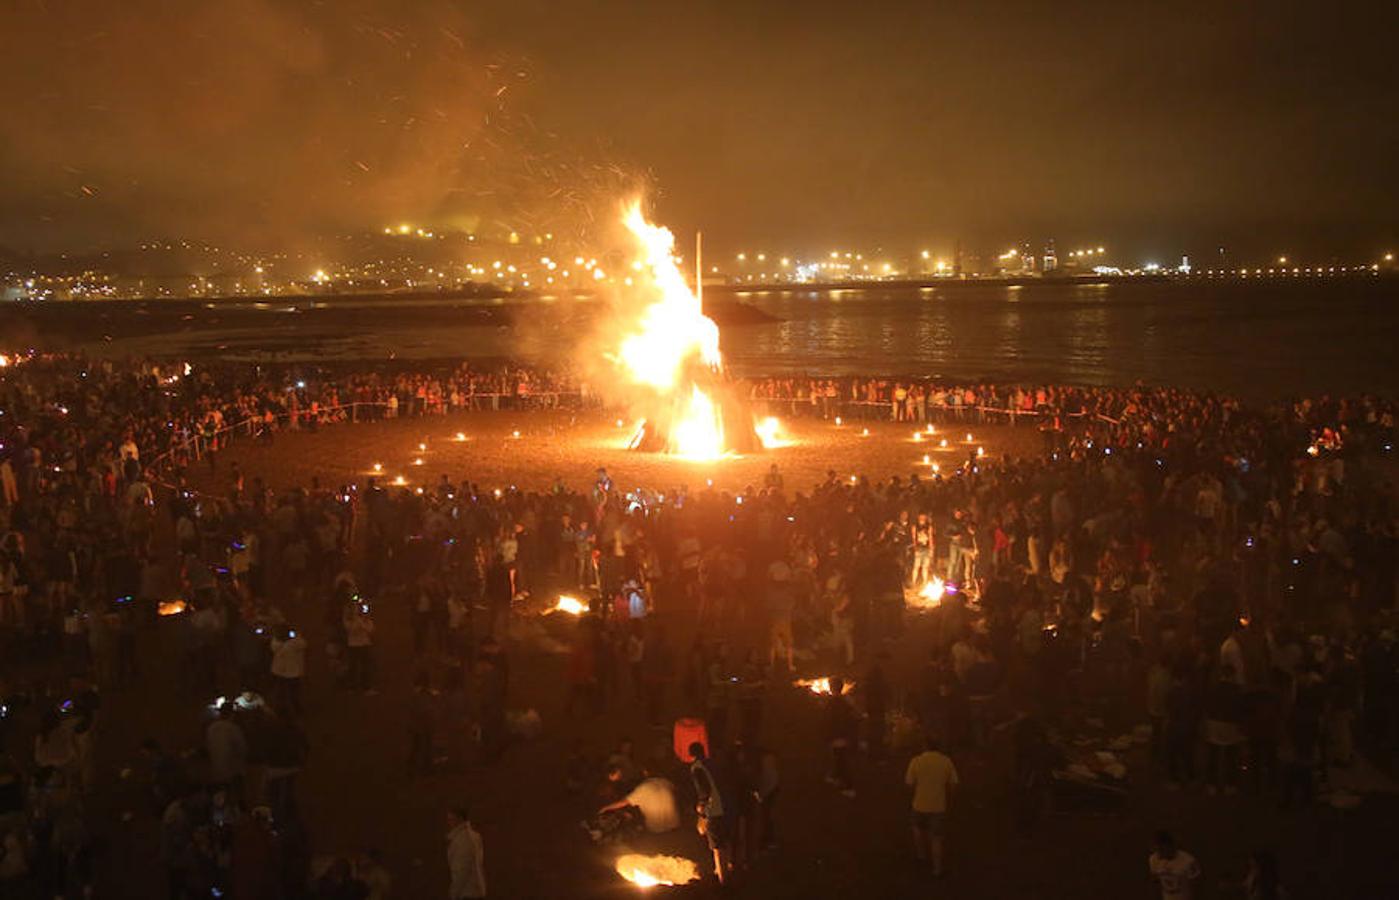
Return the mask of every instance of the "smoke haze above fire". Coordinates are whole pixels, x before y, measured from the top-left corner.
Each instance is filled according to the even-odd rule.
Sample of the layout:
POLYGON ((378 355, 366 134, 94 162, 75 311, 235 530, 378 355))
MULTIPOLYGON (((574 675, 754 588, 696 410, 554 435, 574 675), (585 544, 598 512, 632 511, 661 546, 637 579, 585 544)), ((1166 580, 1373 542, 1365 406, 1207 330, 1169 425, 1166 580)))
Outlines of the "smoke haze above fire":
POLYGON ((0 80, 0 245, 72 249, 159 236, 268 241, 411 221, 468 228, 491 223, 559 231, 586 227, 640 177, 655 185, 656 217, 684 235, 702 226, 722 250, 778 239, 809 250, 843 239, 913 241, 1048 236, 1184 248, 1183 241, 1259 243, 1300 236, 1322 247, 1397 239, 1399 119, 1388 114, 1399 87, 1388 44, 1395 18, 1389 3, 1344 3, 1330 7, 1089 3, 1057 8, 1021 0, 1000 4, 849 4, 653 3, 243 0, 197 3, 168 0, 12 0, 0 9, 6 76, 0 80))
POLYGON ((269 244, 304 234, 367 229, 408 219, 470 229, 506 220, 517 226, 541 215, 578 214, 576 192, 584 181, 565 172, 570 164, 531 119, 514 111, 515 98, 530 90, 530 73, 523 60, 490 49, 460 5, 436 0, 398 4, 349 0, 320 3, 226 0, 215 3, 17 0, 0 13, 8 75, 0 83, 6 133, 0 139, 1 241, 27 247, 58 247, 152 236, 187 236, 269 244))

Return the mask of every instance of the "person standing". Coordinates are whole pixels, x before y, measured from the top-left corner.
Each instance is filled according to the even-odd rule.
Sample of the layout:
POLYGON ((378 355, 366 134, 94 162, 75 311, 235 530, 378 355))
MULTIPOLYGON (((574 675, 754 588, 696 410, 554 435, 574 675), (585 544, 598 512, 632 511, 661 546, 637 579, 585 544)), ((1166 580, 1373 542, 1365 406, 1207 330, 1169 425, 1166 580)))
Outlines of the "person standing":
POLYGON ((350 687, 371 695, 377 693, 372 686, 372 646, 375 624, 371 615, 369 602, 358 600, 344 611, 342 623, 345 629, 349 668, 348 681, 350 687))
POLYGON ((243 782, 247 767, 248 746, 243 730, 232 718, 232 703, 224 703, 219 708, 217 718, 206 728, 206 745, 210 767, 210 781, 213 785, 226 786, 241 803, 243 795, 243 782))
POLYGON ((271 643, 272 656, 270 668, 273 679, 275 701, 288 715, 299 715, 302 711, 301 686, 305 671, 305 661, 307 646, 305 638, 300 636, 296 629, 288 629, 283 639, 274 638, 271 643))
POLYGON ((735 829, 732 817, 726 805, 713 762, 706 757, 703 743, 695 741, 688 748, 692 760, 690 770, 697 797, 696 809, 701 827, 713 855, 716 877, 721 885, 726 882, 731 865, 732 841, 735 829))
POLYGON ((935 546, 934 541, 934 530, 927 513, 919 513, 916 522, 910 527, 910 540, 913 551, 913 562, 909 582, 910 586, 917 589, 932 578, 935 546))
POLYGON ((1200 876, 1200 868, 1193 855, 1177 847, 1171 834, 1164 830, 1156 833, 1153 850, 1148 859, 1149 871, 1160 885, 1162 900, 1190 900, 1193 894, 1192 883, 1200 876))
POLYGON ((906 784, 912 788, 912 828, 916 857, 921 861, 931 862, 934 876, 939 878, 943 873, 943 845, 944 823, 951 795, 959 782, 956 769, 950 758, 941 752, 934 737, 925 736, 924 751, 910 760, 905 777, 906 784))
POLYGON ((446 837, 447 844, 446 855, 450 879, 448 900, 483 900, 486 896, 483 846, 481 836, 472 826, 467 809, 463 806, 457 806, 447 812, 448 831, 446 837))

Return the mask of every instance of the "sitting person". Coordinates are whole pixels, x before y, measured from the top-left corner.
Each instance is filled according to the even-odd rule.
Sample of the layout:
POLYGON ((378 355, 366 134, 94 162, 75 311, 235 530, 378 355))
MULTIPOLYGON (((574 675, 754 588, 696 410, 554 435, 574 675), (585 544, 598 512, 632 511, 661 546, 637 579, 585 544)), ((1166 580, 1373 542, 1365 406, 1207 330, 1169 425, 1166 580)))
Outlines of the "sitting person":
MULTIPOLYGON (((675 786, 669 780, 659 777, 649 777, 643 779, 624 796, 601 807, 587 828, 594 841, 621 838, 624 834, 644 828, 647 832, 655 834, 671 831, 679 827, 680 819, 675 786)), ((609 769, 608 780, 615 783, 624 776, 619 767, 614 766, 609 769)))

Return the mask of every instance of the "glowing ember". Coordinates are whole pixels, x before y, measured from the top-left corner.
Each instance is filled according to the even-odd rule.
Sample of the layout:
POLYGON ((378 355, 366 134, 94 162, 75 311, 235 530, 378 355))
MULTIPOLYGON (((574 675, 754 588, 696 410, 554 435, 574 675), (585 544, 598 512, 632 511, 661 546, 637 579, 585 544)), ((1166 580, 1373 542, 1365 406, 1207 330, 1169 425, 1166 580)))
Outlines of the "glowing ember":
POLYGON ((921 442, 923 437, 922 432, 917 432, 917 431, 913 433, 912 440, 915 442, 921 442))
POLYGON ((466 435, 462 432, 457 432, 454 437, 455 442, 464 442, 467 440, 466 435))
POLYGON ((976 452, 976 456, 980 458, 985 456, 985 452, 983 447, 978 446, 976 452))
POLYGON ((163 601, 158 604, 158 615, 163 616, 172 616, 184 613, 189 608, 183 599, 177 599, 170 601, 163 601))
POLYGON ((513 430, 512 433, 512 439, 518 439, 521 437, 521 433, 517 430, 513 430))
POLYGON ((382 464, 377 462, 372 465, 373 470, 376 474, 382 472, 382 464))
POLYGON ((700 874, 695 863, 688 859, 662 855, 649 856, 638 854, 627 854, 618 858, 615 865, 616 871, 628 881, 642 888, 648 888, 662 885, 669 886, 680 885, 699 880, 700 874))
POLYGON ((923 465, 931 465, 931 457, 925 454, 922 459, 923 465))
POLYGON ((420 457, 414 459, 412 464, 415 466, 422 466, 424 463, 423 459, 420 457))
POLYGON ((425 452, 427 448, 427 444, 424 442, 420 442, 418 445, 418 450, 421 452, 425 452))
POLYGON ((392 483, 395 486, 406 486, 408 483, 406 479, 401 475, 395 477, 392 483))
POLYGON ((971 433, 967 433, 965 439, 967 443, 973 443, 973 436, 971 433))
POLYGON ((843 421, 842 417, 838 416, 834 420, 834 424, 837 426, 843 426, 843 421))
MULTIPOLYGON (((800 679, 794 682, 795 686, 809 690, 812 694, 827 696, 832 694, 831 678, 827 676, 810 679, 800 679)), ((854 690, 854 683, 850 681, 844 681, 841 694, 848 695, 854 690)))
POLYGON ((861 432, 861 437, 869 437, 870 433, 868 428, 863 428, 861 432))
POLYGON ((940 439, 939 446, 941 448, 945 448, 948 446, 948 442, 946 438, 940 439))
POLYGON ((566 595, 561 595, 554 606, 547 612, 562 612, 577 616, 587 613, 590 609, 588 604, 576 598, 566 595))

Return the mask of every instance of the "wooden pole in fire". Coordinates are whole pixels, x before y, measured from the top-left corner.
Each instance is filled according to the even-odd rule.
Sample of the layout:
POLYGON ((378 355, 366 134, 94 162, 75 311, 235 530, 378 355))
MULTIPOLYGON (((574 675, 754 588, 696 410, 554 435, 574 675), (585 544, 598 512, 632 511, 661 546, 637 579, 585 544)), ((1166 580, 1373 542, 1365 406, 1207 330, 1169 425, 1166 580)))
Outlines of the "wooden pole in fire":
POLYGON ((703 281, 702 258, 702 231, 697 230, 696 235, 695 268, 696 266, 696 297, 701 309, 703 308, 703 281))

